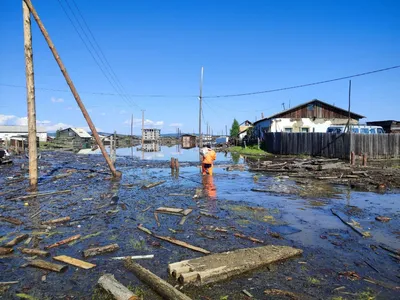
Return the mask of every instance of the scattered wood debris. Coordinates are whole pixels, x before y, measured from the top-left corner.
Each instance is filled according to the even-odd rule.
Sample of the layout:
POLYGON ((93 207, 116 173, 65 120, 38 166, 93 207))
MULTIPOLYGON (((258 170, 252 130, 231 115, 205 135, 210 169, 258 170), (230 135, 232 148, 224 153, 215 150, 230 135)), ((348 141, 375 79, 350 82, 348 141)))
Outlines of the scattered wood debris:
POLYGON ((23 222, 15 218, 10 217, 0 216, 0 221, 4 221, 15 225, 22 225, 23 223, 23 222))
POLYGON ((364 232, 360 230, 351 224, 351 223, 344 220, 344 217, 340 216, 340 213, 336 211, 333 209, 331 209, 332 214, 339 218, 343 223, 349 227, 354 231, 363 237, 370 237, 370 234, 366 232, 364 232))
POLYGON ((0 247, 0 255, 5 255, 10 254, 14 251, 13 248, 10 248, 0 247))
POLYGON ((138 264, 129 259, 125 263, 125 267, 130 271, 134 273, 138 278, 147 284, 165 299, 172 300, 192 300, 190 298, 172 286, 168 283, 157 276, 148 270, 144 268, 138 264))
POLYGON ((4 247, 13 247, 22 241, 26 240, 29 236, 28 234, 23 234, 19 235, 12 240, 5 244, 4 247))
POLYGON ((74 241, 79 239, 81 236, 82 235, 78 234, 60 241, 57 242, 48 246, 45 246, 45 249, 49 249, 63 245, 74 241))
POLYGON ((299 299, 301 298, 297 295, 295 293, 283 290, 275 289, 268 289, 264 291, 264 294, 270 296, 280 296, 287 297, 294 300, 299 299))
POLYGON ((264 242, 264 241, 257 239, 253 237, 247 236, 244 235, 239 233, 235 233, 234 236, 237 237, 244 239, 246 239, 256 243, 260 243, 263 244, 264 242))
POLYGON ((382 216, 379 216, 375 217, 376 220, 382 222, 388 222, 392 219, 389 217, 382 216))
POLYGON ((303 250, 285 246, 275 246, 270 245, 262 247, 248 248, 227 252, 214 254, 207 256, 173 263, 168 265, 168 273, 183 285, 189 283, 197 285, 202 285, 216 282, 230 278, 231 276, 238 275, 265 265, 280 261, 302 254, 303 250))
POLYGON ((130 259, 134 260, 145 259, 153 259, 154 257, 153 253, 152 255, 146 255, 130 256, 116 257, 110 258, 113 260, 119 260, 130 259))
POLYGON ((38 249, 31 249, 27 248, 23 248, 19 250, 24 254, 40 256, 46 256, 44 257, 50 256, 50 254, 49 252, 38 249))
POLYGON ((43 225, 49 225, 54 224, 67 222, 71 220, 72 219, 68 216, 66 217, 64 217, 55 219, 42 222, 43 225))
POLYGON ((79 267, 85 269, 90 269, 96 266, 95 264, 90 263, 77 259, 64 255, 60 255, 62 256, 57 256, 53 257, 53 259, 59 261, 79 267))
POLYGON ((83 256, 86 257, 84 258, 94 256, 105 253, 113 252, 120 249, 118 244, 112 244, 105 246, 92 248, 88 249, 83 252, 83 256))
POLYGON ((33 193, 28 195, 16 197, 17 198, 8 199, 11 201, 25 200, 37 197, 41 197, 48 196, 52 195, 59 194, 71 193, 71 190, 62 190, 60 191, 53 192, 39 193, 33 193))
POLYGON ((138 228, 139 229, 144 232, 152 236, 162 240, 167 241, 173 244, 190 249, 195 251, 200 252, 204 254, 210 254, 211 252, 202 248, 198 247, 176 239, 171 237, 165 236, 160 236, 153 233, 149 230, 141 225, 139 225, 138 228))
POLYGON ((127 288, 115 279, 114 275, 107 273, 109 274, 105 274, 99 278, 98 283, 101 287, 112 295, 117 300, 138 300, 141 298, 137 296, 127 288))
POLYGON ((162 184, 166 182, 167 181, 164 180, 157 182, 146 185, 144 185, 143 184, 142 189, 149 189, 162 184))
POLYGON ((37 259, 36 259, 27 263, 28 266, 32 266, 35 267, 52 271, 56 272, 60 272, 65 270, 68 267, 65 265, 61 265, 48 262, 43 260, 37 259))

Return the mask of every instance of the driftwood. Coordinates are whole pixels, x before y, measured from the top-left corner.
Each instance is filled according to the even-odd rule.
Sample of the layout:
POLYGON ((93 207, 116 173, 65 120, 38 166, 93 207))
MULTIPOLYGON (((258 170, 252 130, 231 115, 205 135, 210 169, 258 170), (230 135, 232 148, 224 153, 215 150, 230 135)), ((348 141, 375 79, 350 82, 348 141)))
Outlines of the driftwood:
POLYGON ((160 207, 156 209, 156 213, 172 214, 177 215, 181 215, 184 210, 181 208, 176 208, 164 207, 160 207))
POLYGON ((117 300, 138 300, 141 299, 137 296, 127 288, 115 279, 114 275, 110 274, 105 274, 99 278, 98 283, 102 288, 108 292, 117 300))
POLYGON ((387 251, 396 255, 400 255, 400 250, 397 250, 390 247, 386 245, 382 244, 380 244, 379 247, 387 251))
POLYGON ((125 263, 125 267, 130 271, 134 273, 137 277, 151 287, 155 291, 165 299, 174 300, 192 300, 190 298, 172 286, 168 283, 157 276, 148 270, 144 268, 138 264, 129 259, 125 263))
POLYGON ((13 248, 8 248, 0 247, 0 255, 6 255, 12 253, 14 251, 13 248))
POLYGON ((96 266, 97 265, 93 264, 77 259, 64 255, 59 256, 53 257, 53 259, 59 261, 75 266, 85 269, 90 269, 96 266))
POLYGON ((19 225, 23 224, 23 222, 15 218, 9 217, 0 216, 0 221, 4 221, 15 225, 19 225))
POLYGON ((48 225, 52 224, 63 223, 71 220, 72 219, 68 216, 66 217, 64 217, 56 219, 45 221, 41 223, 44 225, 48 225))
POLYGON ((144 227, 140 225, 138 228, 139 229, 154 237, 162 240, 167 241, 176 245, 190 249, 195 251, 200 252, 204 254, 210 254, 211 252, 202 248, 198 247, 176 239, 171 237, 165 236, 160 236, 152 233, 151 231, 144 227))
POLYGON ((63 271, 69 266, 51 263, 43 260, 37 259, 35 260, 33 260, 27 263, 28 266, 32 266, 35 267, 52 271, 59 272, 63 271))
POLYGON ((49 249, 63 245, 79 239, 82 236, 79 234, 57 242, 48 246, 45 246, 45 249, 49 249))
POLYGON ((300 297, 294 293, 292 292, 276 289, 269 289, 264 291, 264 294, 270 296, 280 296, 287 297, 287 298, 295 300, 296 299, 300 299, 300 297))
POLYGON ((175 263, 169 264, 168 269, 169 274, 171 275, 182 284, 190 283, 196 285, 202 285, 216 282, 227 279, 235 275, 238 275, 251 270, 299 255, 303 252, 302 250, 285 246, 275 246, 269 245, 261 247, 242 249, 228 252, 220 253, 175 263))
POLYGON ((142 189, 149 189, 164 183, 167 181, 163 180, 158 182, 157 182, 146 185, 144 185, 143 184, 142 189))
POLYGON ((54 192, 40 193, 34 193, 29 195, 21 196, 14 198, 8 200, 14 201, 21 200, 25 200, 37 197, 49 196, 51 195, 60 194, 71 193, 71 190, 63 190, 54 192))
POLYGON ((28 234, 21 234, 23 235, 19 235, 12 240, 5 244, 4 247, 13 247, 22 241, 26 240, 29 236, 28 234))
POLYGON ((2 286, 14 284, 18 284, 20 282, 18 281, 10 281, 6 282, 0 282, 0 286, 2 286))
POLYGON ((246 239, 256 243, 260 243, 263 244, 264 242, 264 241, 254 238, 250 236, 246 236, 242 234, 236 233, 235 232, 234 236, 237 237, 244 239, 246 239))
POLYGON ((24 248, 20 249, 20 250, 22 253, 30 255, 45 256, 45 257, 50 256, 50 254, 49 252, 38 249, 34 249, 24 248))
POLYGON ((368 235, 363 232, 352 225, 348 222, 343 219, 335 210, 331 209, 332 214, 339 218, 343 223, 349 227, 354 231, 363 237, 368 237, 368 235))
POLYGON ((113 244, 109 245, 100 247, 92 248, 88 249, 83 252, 83 256, 86 257, 84 258, 94 256, 105 253, 113 252, 119 249, 119 245, 117 244, 113 244))

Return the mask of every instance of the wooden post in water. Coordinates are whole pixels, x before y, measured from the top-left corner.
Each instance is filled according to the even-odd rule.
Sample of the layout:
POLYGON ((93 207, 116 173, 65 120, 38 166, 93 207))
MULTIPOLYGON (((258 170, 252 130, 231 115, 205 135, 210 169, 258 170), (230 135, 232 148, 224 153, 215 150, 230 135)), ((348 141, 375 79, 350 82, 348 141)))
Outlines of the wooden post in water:
MULTIPOLYGON (((121 172, 117 171, 114 166, 100 138, 96 128, 91 119, 68 73, 65 66, 62 61, 49 35, 33 5, 30 0, 24 0, 24 2, 27 6, 32 14, 40 29, 60 69, 83 115, 88 124, 89 127, 92 132, 96 142, 98 145, 109 167, 111 172, 114 177, 121 177, 121 172)), ((30 153, 30 158, 33 158, 30 153)), ((35 138, 35 144, 36 142, 36 136, 35 138)), ((35 155, 35 159, 37 158, 35 155)))
POLYGON ((36 127, 36 119, 35 96, 34 76, 33 59, 32 40, 31 25, 30 12, 28 7, 26 3, 22 0, 23 12, 23 19, 24 41, 25 63, 26 83, 27 99, 28 133, 29 155, 29 182, 32 189, 36 189, 38 178, 37 158, 36 127))

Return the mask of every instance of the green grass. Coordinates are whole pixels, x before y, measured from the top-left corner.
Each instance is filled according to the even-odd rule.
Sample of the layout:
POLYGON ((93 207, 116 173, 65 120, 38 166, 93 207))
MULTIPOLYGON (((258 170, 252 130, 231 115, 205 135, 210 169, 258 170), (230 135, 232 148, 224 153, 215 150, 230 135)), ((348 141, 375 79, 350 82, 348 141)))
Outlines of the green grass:
POLYGON ((249 146, 246 148, 245 148, 238 146, 235 146, 228 148, 228 151, 233 153, 237 153, 245 155, 250 155, 248 156, 255 155, 269 155, 269 153, 264 151, 265 150, 258 149, 258 147, 256 146, 249 146))

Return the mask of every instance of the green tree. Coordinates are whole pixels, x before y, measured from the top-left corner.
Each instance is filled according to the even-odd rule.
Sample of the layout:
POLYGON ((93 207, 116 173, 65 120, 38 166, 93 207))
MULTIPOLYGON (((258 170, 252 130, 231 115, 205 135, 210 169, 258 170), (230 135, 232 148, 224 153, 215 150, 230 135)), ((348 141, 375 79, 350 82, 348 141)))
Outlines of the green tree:
POLYGON ((235 138, 237 138, 240 130, 240 127, 238 122, 235 118, 232 125, 232 126, 230 130, 230 137, 235 138))

